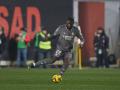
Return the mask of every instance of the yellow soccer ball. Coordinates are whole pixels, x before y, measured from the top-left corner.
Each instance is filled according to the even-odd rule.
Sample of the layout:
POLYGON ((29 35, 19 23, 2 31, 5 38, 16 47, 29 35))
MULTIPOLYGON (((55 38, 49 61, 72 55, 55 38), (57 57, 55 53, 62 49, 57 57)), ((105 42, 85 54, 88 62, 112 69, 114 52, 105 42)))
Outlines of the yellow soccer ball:
POLYGON ((52 82, 57 83, 61 82, 62 80, 62 76, 60 75, 56 75, 58 74, 52 76, 52 82))

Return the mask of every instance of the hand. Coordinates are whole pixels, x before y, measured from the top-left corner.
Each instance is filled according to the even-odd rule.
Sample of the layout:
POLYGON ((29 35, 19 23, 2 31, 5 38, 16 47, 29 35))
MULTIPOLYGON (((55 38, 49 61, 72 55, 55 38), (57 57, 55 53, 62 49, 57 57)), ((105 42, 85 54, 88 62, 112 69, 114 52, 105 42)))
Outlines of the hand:
POLYGON ((19 41, 20 39, 20 37, 17 37, 16 40, 19 41))
POLYGON ((51 35, 49 34, 47 34, 47 37, 51 37, 51 35))
POLYGON ((79 48, 82 48, 84 44, 84 42, 81 42, 79 46, 81 47, 79 48))
POLYGON ((79 44, 79 47, 82 48, 83 46, 83 44, 79 44))

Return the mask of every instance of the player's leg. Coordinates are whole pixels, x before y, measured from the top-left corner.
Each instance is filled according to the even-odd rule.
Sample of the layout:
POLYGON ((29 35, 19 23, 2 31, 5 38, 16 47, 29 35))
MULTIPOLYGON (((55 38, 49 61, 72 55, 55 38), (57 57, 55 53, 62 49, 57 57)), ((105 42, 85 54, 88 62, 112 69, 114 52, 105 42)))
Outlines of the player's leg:
POLYGON ((70 57, 70 52, 65 52, 63 61, 63 65, 60 71, 60 75, 63 75, 64 73, 67 69, 70 63, 71 55, 70 57))
POLYGON ((51 56, 51 59, 47 61, 43 60, 44 61, 40 61, 35 64, 37 64, 41 65, 42 64, 53 64, 56 60, 60 59, 58 58, 62 56, 62 51, 58 49, 57 48, 54 54, 52 58, 51 56))
POLYGON ((38 56, 39 58, 39 48, 37 47, 33 48, 35 49, 35 52, 34 59, 36 63, 39 59, 38 56))
POLYGON ((42 65, 44 64, 42 62, 45 56, 44 52, 39 51, 39 56, 38 57, 39 61, 35 63, 35 67, 40 67, 38 66, 42 65), (41 62, 41 64, 38 63, 41 62))
POLYGON ((33 68, 38 67, 42 65, 42 66, 45 65, 51 64, 55 62, 57 60, 56 57, 52 57, 49 61, 43 60, 39 60, 38 62, 34 63, 32 63, 32 64, 27 67, 29 68, 33 68))
POLYGON ((28 65, 28 69, 30 67, 37 67, 44 64, 52 64, 62 55, 62 51, 61 51, 57 49, 54 54, 52 58, 51 59, 47 61, 43 60, 39 60, 38 62, 34 63, 32 63, 29 67, 28 65))
MULTIPOLYGON (((47 68, 46 59, 47 60, 51 59, 51 51, 46 51, 45 54, 45 58, 46 60, 43 60, 43 68, 47 68)), ((56 60, 56 59, 55 58, 55 60, 56 60)))
POLYGON ((38 61, 33 63, 28 66, 28 68, 32 67, 30 68, 40 67, 38 66, 43 65, 43 61, 42 61, 44 57, 44 53, 39 50, 38 54, 38 58, 39 60, 38 61))

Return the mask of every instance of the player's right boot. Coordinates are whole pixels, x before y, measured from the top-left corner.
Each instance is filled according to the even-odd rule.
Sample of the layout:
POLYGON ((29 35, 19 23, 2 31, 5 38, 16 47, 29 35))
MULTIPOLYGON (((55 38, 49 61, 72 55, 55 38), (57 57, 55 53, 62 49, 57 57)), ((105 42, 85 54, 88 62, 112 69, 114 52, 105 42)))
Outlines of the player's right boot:
POLYGON ((28 69, 35 68, 36 66, 36 64, 34 63, 30 63, 32 64, 28 65, 28 69))

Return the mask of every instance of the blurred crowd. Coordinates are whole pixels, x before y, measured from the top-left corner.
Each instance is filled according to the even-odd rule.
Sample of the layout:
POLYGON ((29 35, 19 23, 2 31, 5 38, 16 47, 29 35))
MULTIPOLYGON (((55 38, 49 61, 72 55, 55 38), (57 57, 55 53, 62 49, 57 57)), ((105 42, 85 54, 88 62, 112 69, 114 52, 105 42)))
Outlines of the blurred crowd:
POLYGON ((0 60, 6 60, 4 59, 8 60, 8 58, 11 62, 11 66, 21 67, 25 67, 26 65, 27 60, 32 58, 36 62, 41 59, 48 58, 52 57, 51 56, 52 46, 51 42, 52 42, 50 39, 50 35, 51 35, 46 28, 41 28, 43 29, 39 30, 41 32, 36 32, 36 33, 33 39, 31 39, 31 38, 27 33, 25 28, 21 28, 20 32, 15 34, 14 37, 10 38, 10 39, 6 37, 4 32, 3 28, 0 27, 0 60), (32 48, 32 52, 31 50, 32 48))
MULTIPOLYGON (((0 60, 8 58, 11 62, 11 66, 21 67, 25 67, 26 65, 27 60, 32 58, 34 61, 35 62, 40 61, 38 60, 43 60, 47 58, 51 58, 52 56, 52 52, 54 48, 53 43, 53 41, 51 39, 51 35, 45 27, 39 30, 39 32, 36 32, 36 33, 33 39, 28 35, 27 36, 26 30, 25 28, 21 28, 21 31, 19 33, 15 34, 13 38, 8 39, 5 35, 3 28, 0 27, 0 60), (6 56, 7 55, 9 56, 6 56)), ((96 63, 96 67, 104 67, 108 68, 110 63, 109 64, 110 60, 108 53, 109 49, 109 39, 104 30, 104 28, 100 27, 96 30, 96 31, 93 37, 94 37, 93 43, 95 54, 96 59, 97 59, 96 63)), ((56 43, 55 41, 54 43, 56 43)), ((45 65, 44 67, 46 67, 45 65)))

